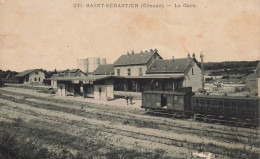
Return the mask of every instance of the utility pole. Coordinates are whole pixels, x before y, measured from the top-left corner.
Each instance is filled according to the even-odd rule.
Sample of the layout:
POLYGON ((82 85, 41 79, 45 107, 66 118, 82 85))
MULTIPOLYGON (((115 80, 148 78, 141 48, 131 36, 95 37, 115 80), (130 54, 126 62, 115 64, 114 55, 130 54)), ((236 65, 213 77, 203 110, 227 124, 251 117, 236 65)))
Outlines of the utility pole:
POLYGON ((205 86, 204 79, 204 58, 203 60, 204 56, 202 53, 203 53, 202 51, 200 55, 201 61, 201 75, 202 85, 202 89, 203 91, 205 86))

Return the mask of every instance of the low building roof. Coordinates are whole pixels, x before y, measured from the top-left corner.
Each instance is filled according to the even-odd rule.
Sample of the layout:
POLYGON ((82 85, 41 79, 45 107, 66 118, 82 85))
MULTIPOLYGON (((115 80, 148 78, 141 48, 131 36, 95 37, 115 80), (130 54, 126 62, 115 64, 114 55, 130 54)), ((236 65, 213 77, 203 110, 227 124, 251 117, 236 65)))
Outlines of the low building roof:
POLYGON ((193 60, 192 58, 179 58, 181 59, 177 59, 161 60, 155 60, 150 66, 147 70, 146 72, 147 74, 160 73, 184 73, 185 71, 193 60))
POLYGON ((26 70, 22 72, 21 72, 18 74, 13 77, 23 77, 35 71, 44 71, 41 69, 28 69, 30 70, 26 70))
POLYGON ((98 76, 77 76, 71 77, 73 76, 68 76, 60 77, 62 76, 54 77, 48 78, 51 80, 66 81, 96 81, 109 78, 117 78, 117 76, 106 76, 100 75, 98 76))
POLYGON ((123 78, 130 79, 180 79, 184 78, 184 75, 155 75, 151 76, 127 76, 123 78))
POLYGON ((96 81, 106 79, 112 78, 123 79, 180 79, 184 78, 184 75, 178 75, 174 76, 172 75, 156 76, 158 75, 152 76, 125 76, 127 77, 122 76, 118 76, 108 75, 110 76, 102 75, 99 75, 95 76, 84 76, 86 77, 77 76, 73 77, 69 76, 61 77, 62 76, 53 77, 53 76, 47 80, 67 81, 96 81))
POLYGON ((121 66, 136 65, 147 64, 147 62, 148 62, 150 58, 152 58, 154 54, 156 54, 161 58, 159 54, 158 55, 157 50, 153 51, 151 48, 150 52, 146 51, 145 52, 137 53, 131 52, 133 53, 127 53, 126 55, 122 55, 114 62, 114 66, 121 66))
POLYGON ((114 64, 104 64, 106 65, 101 65, 92 73, 95 75, 107 75, 114 74, 114 64))
POLYGON ((51 78, 56 77, 62 77, 69 76, 73 77, 78 75, 79 72, 83 73, 86 77, 87 75, 79 69, 68 69, 66 70, 61 71, 57 71, 58 73, 57 74, 53 74, 51 78))

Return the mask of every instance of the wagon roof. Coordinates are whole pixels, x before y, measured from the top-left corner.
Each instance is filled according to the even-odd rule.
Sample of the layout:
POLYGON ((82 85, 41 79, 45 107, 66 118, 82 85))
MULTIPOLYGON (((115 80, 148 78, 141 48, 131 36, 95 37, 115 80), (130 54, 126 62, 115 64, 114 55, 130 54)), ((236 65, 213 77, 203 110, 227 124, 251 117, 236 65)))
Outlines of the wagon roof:
POLYGON ((209 99, 207 98, 214 99, 227 99, 234 100, 232 99, 236 100, 240 100, 238 99, 245 100, 259 100, 260 98, 256 97, 251 97, 237 96, 225 96, 211 95, 194 95, 193 98, 205 98, 209 99))
POLYGON ((174 92, 172 91, 144 91, 141 93, 146 94, 165 94, 178 95, 184 95, 189 93, 174 92))

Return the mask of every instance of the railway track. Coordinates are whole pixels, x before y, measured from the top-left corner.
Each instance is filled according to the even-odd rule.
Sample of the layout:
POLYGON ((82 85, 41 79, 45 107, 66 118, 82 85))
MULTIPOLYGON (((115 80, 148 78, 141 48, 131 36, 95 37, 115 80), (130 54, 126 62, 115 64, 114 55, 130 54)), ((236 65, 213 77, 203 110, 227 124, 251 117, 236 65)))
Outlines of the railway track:
MULTIPOLYGON (((25 99, 22 99, 22 95, 20 99, 19 99, 21 103, 26 103, 27 105, 29 101, 31 106, 32 106, 36 107, 40 105, 44 105, 41 107, 45 109, 59 107, 64 107, 65 104, 67 106, 65 107, 71 111, 64 111, 67 112, 73 112, 75 108, 76 110, 80 110, 81 112, 80 114, 76 113, 76 115, 79 115, 85 117, 91 118, 95 118, 101 120, 113 120, 111 121, 122 123, 122 121, 129 121, 128 125, 135 125, 133 121, 139 120, 146 123, 150 122, 154 120, 152 117, 146 118, 140 118, 140 115, 133 114, 129 113, 126 114, 121 112, 118 115, 118 111, 114 112, 108 109, 109 110, 98 111, 100 110, 95 107, 86 109, 82 113, 81 106, 82 103, 78 103, 78 105, 73 104, 73 108, 67 108, 72 106, 71 103, 67 104, 63 102, 62 106, 61 104, 53 103, 50 100, 46 101, 46 99, 36 99, 39 101, 33 101, 25 99), (130 123, 133 122, 133 124, 130 123)), ((204 129, 187 127, 175 125, 176 124, 157 121, 156 124, 159 125, 158 129, 166 130, 171 131, 176 133, 201 135, 205 137, 212 138, 220 139, 224 141, 233 142, 233 141, 245 143, 243 144, 249 144, 248 142, 248 138, 254 136, 256 136, 256 141, 258 141, 257 136, 259 136, 258 132, 256 131, 250 133, 240 132, 229 132, 209 130, 204 129)), ((14 98, 9 98, 10 101, 14 98)), ((2 97, 6 97, 3 94, 2 97)), ((18 100, 15 102, 19 102, 18 100)), ((55 110, 57 109, 53 109, 51 110, 55 110)))
MULTIPOLYGON (((184 120, 174 119, 174 120, 167 118, 163 118, 163 121, 158 121, 159 117, 147 116, 146 116, 144 112, 142 112, 121 107, 114 107, 112 106, 93 103, 87 102, 83 102, 67 100, 62 99, 48 98, 47 99, 42 97, 14 92, 2 90, 0 90, 3 94, 10 95, 15 95, 12 97, 18 97, 25 98, 25 100, 29 98, 39 100, 40 102, 44 102, 47 104, 55 104, 63 104, 58 106, 66 105, 74 109, 77 107, 83 108, 81 107, 87 108, 86 111, 90 109, 100 110, 101 111, 97 113, 104 112, 104 111, 108 113, 109 113, 109 115, 113 114, 118 118, 123 119, 140 118, 140 120, 147 120, 151 121, 156 122, 161 125, 164 125, 169 127, 173 127, 185 129, 191 129, 198 130, 198 127, 197 129, 199 123, 191 121, 187 121, 189 122, 189 126, 182 125, 182 124, 178 123, 178 121, 182 121, 184 120), (126 116, 128 117, 130 118, 126 118, 126 116)), ((213 124, 206 124, 206 126, 204 127, 199 127, 205 131, 211 133, 215 132, 225 134, 226 132, 225 128, 226 129, 230 129, 230 130, 227 134, 235 135, 243 137, 248 137, 248 135, 255 134, 259 135, 258 130, 257 128, 256 130, 244 128, 239 128, 231 126, 225 126, 213 124), (211 130, 215 128, 217 130, 211 130), (224 128, 224 131, 220 130, 224 128), (237 132, 237 129, 239 129, 239 132, 237 132)))
MULTIPOLYGON (((214 148, 218 149, 218 153, 212 151, 207 144, 203 144, 188 142, 190 141, 177 140, 172 138, 159 136, 155 135, 142 133, 138 131, 134 131, 130 129, 120 129, 113 126, 105 125, 98 125, 94 123, 89 122, 92 120, 85 120, 87 121, 83 123, 81 119, 74 121, 74 126, 78 126, 79 129, 85 128, 86 129, 90 129, 89 125, 93 128, 104 133, 107 133, 112 135, 123 136, 136 139, 141 140, 149 141, 153 143, 158 143, 170 146, 174 146, 193 150, 200 150, 207 151, 220 155, 229 156, 233 156, 236 151, 237 150, 232 150, 231 153, 227 151, 225 147, 214 145, 213 144, 214 148)), ((42 113, 36 115, 37 118, 45 118, 43 119, 53 123, 53 118, 56 124, 58 121, 59 123, 64 124, 64 123, 68 124, 72 124, 67 120, 63 119, 67 117, 61 118, 54 118, 54 116, 50 114, 46 114, 42 113)), ((31 112, 25 111, 20 112, 26 114, 24 115, 29 115, 30 113, 31 112)), ((29 104, 25 104, 30 107, 34 107, 29 104)), ((35 108, 33 111, 37 112, 35 108)), ((23 108, 24 107, 20 106, 22 110, 23 108)), ((16 105, 12 106, 16 108, 16 105)), ((28 110, 29 109, 25 108, 24 109, 28 110)))

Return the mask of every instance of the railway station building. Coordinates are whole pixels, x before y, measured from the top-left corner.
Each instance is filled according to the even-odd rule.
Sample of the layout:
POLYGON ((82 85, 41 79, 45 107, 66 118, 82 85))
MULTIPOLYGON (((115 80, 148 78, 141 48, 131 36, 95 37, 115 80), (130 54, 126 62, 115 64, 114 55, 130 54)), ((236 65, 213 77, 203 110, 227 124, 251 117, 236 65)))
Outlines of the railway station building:
POLYGON ((68 71, 63 74, 54 75, 50 80, 55 81, 57 90, 59 95, 68 96, 81 96, 85 98, 90 97, 96 99, 103 100, 114 99, 114 93, 119 93, 115 95, 124 96, 128 93, 139 92, 152 90, 159 91, 174 91, 183 87, 192 87, 192 91, 195 91, 202 87, 201 69, 200 68, 194 54, 185 58, 177 59, 169 59, 165 60, 158 54, 158 50, 149 49, 151 50, 138 53, 132 52, 121 56, 112 64, 107 64, 101 65, 91 74, 86 75, 79 70, 74 71, 68 71))
POLYGON ((148 51, 137 53, 132 52, 125 55, 120 56, 118 60, 115 61, 114 66, 114 75, 120 77, 125 77, 123 78, 116 78, 114 87, 115 91, 120 91, 141 92, 147 90, 169 91, 173 91, 178 88, 183 87, 192 87, 194 92, 203 87, 202 86, 202 74, 200 66, 199 66, 194 53, 191 58, 189 54, 186 58, 174 59, 169 59, 165 60, 158 54, 158 50, 152 50, 148 51))
POLYGON ((197 90, 202 88, 202 74, 200 66, 199 67, 198 62, 195 57, 194 53, 191 58, 189 54, 187 58, 183 58, 175 59, 174 58, 165 60, 162 59, 156 60, 150 65, 146 72, 147 76, 155 76, 153 75, 160 76, 158 75, 163 76, 177 77, 175 76, 183 77, 183 81, 179 84, 185 87, 192 87, 192 91, 197 91, 197 90))

